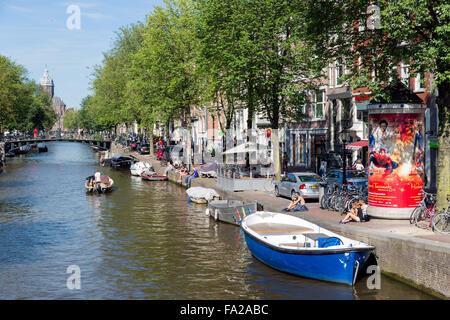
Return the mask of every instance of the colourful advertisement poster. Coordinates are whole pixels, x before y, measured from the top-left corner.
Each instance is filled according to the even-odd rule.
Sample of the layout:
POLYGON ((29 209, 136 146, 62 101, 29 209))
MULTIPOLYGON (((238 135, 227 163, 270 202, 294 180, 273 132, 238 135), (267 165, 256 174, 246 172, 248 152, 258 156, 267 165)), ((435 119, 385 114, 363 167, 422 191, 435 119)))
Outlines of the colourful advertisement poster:
POLYGON ((368 180, 369 186, 369 206, 382 207, 403 208, 416 207, 421 200, 423 194, 422 190, 424 183, 424 117, 422 113, 396 114, 369 114, 369 165, 368 170, 369 176, 368 180))

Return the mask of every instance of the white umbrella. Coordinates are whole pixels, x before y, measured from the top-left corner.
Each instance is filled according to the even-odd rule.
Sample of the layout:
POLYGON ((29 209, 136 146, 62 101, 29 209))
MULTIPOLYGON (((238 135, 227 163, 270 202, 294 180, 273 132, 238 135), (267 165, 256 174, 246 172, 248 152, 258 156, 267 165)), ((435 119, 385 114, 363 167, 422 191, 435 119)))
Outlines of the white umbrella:
POLYGON ((267 149, 267 146, 261 145, 259 145, 259 149, 257 148, 257 144, 252 142, 245 142, 245 143, 225 151, 221 154, 231 154, 253 152, 263 151, 267 149))

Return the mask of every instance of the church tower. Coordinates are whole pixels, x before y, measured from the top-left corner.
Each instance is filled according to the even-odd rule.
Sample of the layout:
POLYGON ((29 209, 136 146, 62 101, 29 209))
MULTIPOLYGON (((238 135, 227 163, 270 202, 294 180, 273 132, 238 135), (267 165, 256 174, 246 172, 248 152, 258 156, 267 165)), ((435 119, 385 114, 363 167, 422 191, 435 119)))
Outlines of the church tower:
POLYGON ((43 88, 46 93, 52 98, 53 98, 54 94, 54 83, 52 79, 49 75, 48 73, 48 69, 46 68, 42 77, 40 78, 39 83, 43 88))

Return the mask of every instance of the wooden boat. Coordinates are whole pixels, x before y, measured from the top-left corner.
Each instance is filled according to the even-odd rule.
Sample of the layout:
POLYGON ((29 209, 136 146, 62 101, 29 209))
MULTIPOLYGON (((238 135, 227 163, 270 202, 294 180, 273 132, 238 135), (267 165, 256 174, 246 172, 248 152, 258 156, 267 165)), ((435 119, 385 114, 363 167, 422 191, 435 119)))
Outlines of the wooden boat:
POLYGON ((104 193, 111 192, 114 181, 110 177, 105 175, 101 175, 100 179, 101 181, 99 185, 98 186, 93 182, 95 178, 93 177, 95 176, 90 176, 86 178, 85 185, 86 191, 89 193, 104 193))
POLYGON ((352 285, 354 284, 359 270, 363 269, 371 253, 375 247, 359 241, 347 238, 320 227, 303 219, 284 214, 263 211, 259 211, 244 218, 241 223, 241 227, 244 233, 247 245, 251 253, 260 261, 280 271, 304 277, 352 285))
POLYGON ((217 221, 220 221, 237 225, 240 225, 242 219, 248 215, 257 212, 257 202, 244 204, 246 203, 241 201, 232 199, 226 200, 213 200, 208 203, 208 207, 205 211, 205 213, 213 218, 217 221))

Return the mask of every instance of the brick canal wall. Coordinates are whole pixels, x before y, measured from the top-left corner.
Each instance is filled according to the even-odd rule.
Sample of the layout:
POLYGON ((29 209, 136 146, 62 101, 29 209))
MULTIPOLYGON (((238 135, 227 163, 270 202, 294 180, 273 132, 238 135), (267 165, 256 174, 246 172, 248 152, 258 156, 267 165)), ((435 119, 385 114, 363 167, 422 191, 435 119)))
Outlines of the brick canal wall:
MULTIPOLYGON (((340 225, 335 222, 319 218, 307 213, 292 213, 295 215, 339 234, 368 243, 375 246, 378 259, 378 264, 382 273, 414 287, 442 298, 450 298, 450 244, 431 240, 415 238, 387 232, 349 225, 340 225)), ((246 202, 257 201, 268 211, 280 212, 280 207, 274 204, 269 197, 251 199, 247 193, 233 192, 228 192, 217 188, 212 179, 192 179, 192 186, 198 186, 215 189, 223 198, 231 198, 246 202)), ((159 162, 147 156, 143 156, 133 153, 137 158, 151 163, 158 174, 164 174, 164 168, 160 166, 159 162)), ((169 181, 179 184, 179 177, 173 173, 168 174, 169 181)), ((126 151, 121 147, 111 146, 115 153, 125 153, 126 151)))

